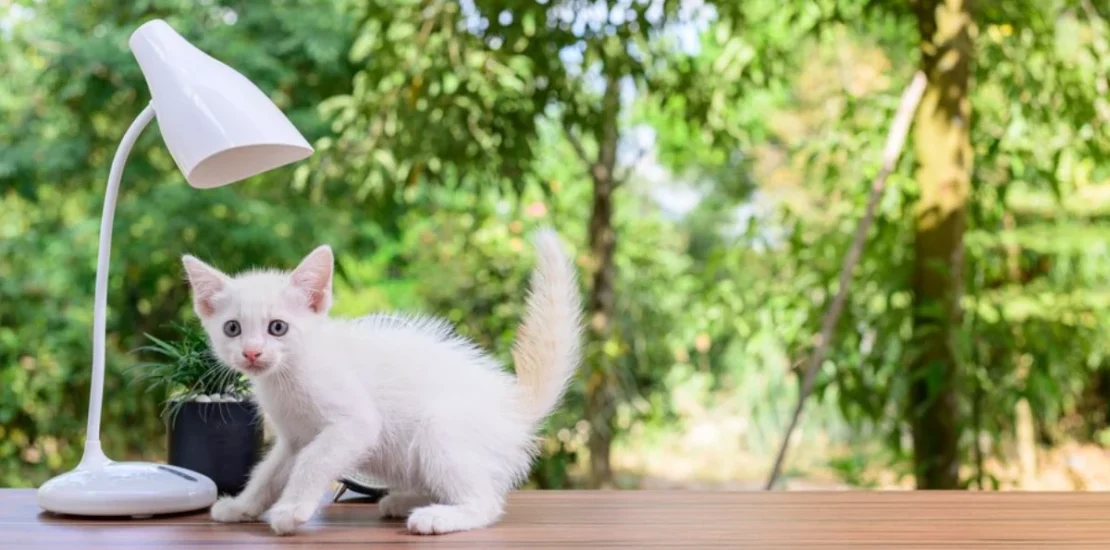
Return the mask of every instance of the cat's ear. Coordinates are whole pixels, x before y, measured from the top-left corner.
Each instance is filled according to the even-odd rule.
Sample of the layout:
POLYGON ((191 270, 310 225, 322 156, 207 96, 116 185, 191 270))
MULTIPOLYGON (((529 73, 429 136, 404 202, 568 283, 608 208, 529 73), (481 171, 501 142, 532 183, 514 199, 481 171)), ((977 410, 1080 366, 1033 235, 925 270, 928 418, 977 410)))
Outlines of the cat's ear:
POLYGON ((290 280, 292 286, 305 294, 308 298, 308 306, 311 311, 320 314, 325 313, 330 309, 332 298, 332 285, 334 265, 334 260, 331 248, 325 244, 313 250, 309 255, 305 257, 292 273, 290 280))
POLYGON ((182 260, 192 291, 195 312, 202 318, 207 318, 215 313, 213 298, 229 284, 230 278, 218 270, 190 255, 184 255, 182 260))

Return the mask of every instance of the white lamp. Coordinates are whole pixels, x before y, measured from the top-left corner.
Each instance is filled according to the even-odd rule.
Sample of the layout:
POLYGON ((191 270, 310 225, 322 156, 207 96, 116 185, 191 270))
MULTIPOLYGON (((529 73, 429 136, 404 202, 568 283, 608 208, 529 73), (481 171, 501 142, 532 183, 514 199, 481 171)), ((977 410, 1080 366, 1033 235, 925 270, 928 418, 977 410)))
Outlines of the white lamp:
POLYGON ((238 72, 195 48, 163 21, 155 19, 140 26, 128 40, 151 91, 152 100, 125 132, 111 165, 102 215, 95 292, 92 376, 86 438, 83 456, 77 468, 48 481, 38 489, 38 502, 43 509, 58 513, 91 516, 144 516, 198 510, 209 506, 217 499, 215 483, 203 475, 185 469, 160 464, 137 462, 113 462, 103 453, 99 438, 105 361, 106 306, 112 226, 117 195, 125 160, 142 129, 156 116, 167 148, 191 187, 212 189, 309 157, 313 148, 268 97, 238 72))

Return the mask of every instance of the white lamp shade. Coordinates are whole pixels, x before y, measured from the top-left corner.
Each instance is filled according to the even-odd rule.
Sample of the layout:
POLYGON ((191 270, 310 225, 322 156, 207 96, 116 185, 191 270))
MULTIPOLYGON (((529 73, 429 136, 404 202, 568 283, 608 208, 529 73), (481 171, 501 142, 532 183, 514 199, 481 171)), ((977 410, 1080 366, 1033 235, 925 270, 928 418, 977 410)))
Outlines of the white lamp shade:
POLYGON ((269 170, 301 160, 311 155, 314 151, 307 141, 269 98, 243 75, 193 46, 162 20, 153 20, 140 26, 130 37, 129 45, 140 66, 152 95, 152 101, 163 139, 175 162, 191 186, 198 188, 212 188, 232 183, 269 170))

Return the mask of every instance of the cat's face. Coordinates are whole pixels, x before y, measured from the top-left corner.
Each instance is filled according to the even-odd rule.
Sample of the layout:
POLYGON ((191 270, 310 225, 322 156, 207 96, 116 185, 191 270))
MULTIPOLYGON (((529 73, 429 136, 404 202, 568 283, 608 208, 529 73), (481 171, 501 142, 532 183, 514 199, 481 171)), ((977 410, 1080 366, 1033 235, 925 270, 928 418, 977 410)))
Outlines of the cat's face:
POLYGON ((321 246, 308 255, 293 272, 250 272, 231 277, 191 256, 184 256, 183 261, 192 290, 194 307, 208 335, 214 352, 223 363, 251 377, 261 377, 287 368, 307 330, 326 316, 331 303, 333 257, 330 247, 321 246))

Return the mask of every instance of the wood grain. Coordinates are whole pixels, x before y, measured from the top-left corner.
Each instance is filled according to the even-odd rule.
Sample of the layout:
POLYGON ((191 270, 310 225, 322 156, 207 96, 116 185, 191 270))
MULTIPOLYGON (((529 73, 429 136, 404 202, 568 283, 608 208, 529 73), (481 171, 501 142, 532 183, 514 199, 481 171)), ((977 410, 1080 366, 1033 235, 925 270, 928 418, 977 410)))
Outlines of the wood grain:
POLYGON ((56 517, 39 511, 33 490, 0 490, 0 548, 43 550, 153 548, 210 550, 237 547, 260 549, 296 546, 333 549, 374 548, 496 549, 503 548, 591 549, 595 548, 912 549, 963 549, 974 548, 1019 549, 1110 548, 1110 494, 1090 493, 873 492, 755 493, 686 492, 678 491, 579 492, 522 491, 512 495, 505 520, 490 529, 433 537, 407 535, 401 522, 378 520, 376 505, 350 500, 328 506, 296 536, 281 538, 272 535, 265 524, 222 525, 211 523, 204 514, 142 520, 93 520, 56 517))

